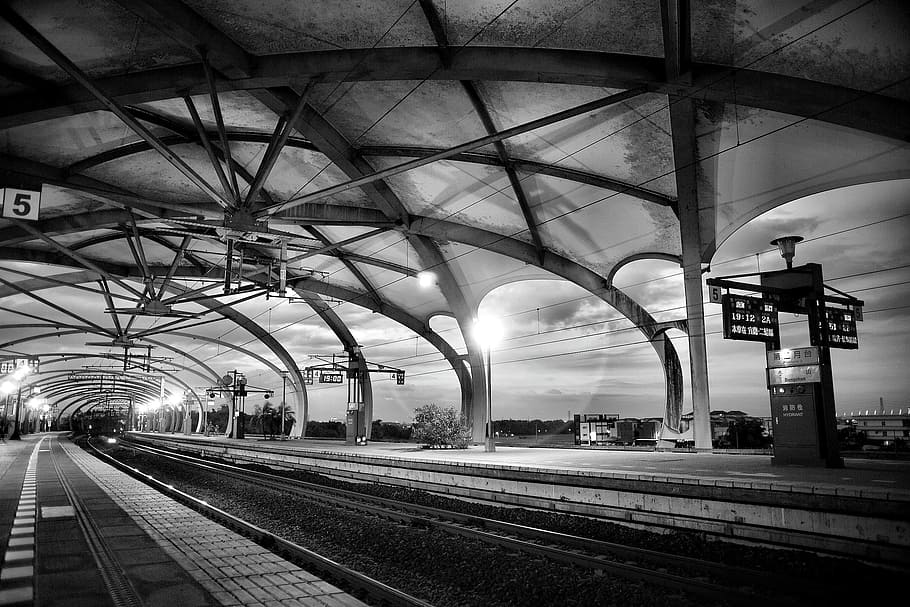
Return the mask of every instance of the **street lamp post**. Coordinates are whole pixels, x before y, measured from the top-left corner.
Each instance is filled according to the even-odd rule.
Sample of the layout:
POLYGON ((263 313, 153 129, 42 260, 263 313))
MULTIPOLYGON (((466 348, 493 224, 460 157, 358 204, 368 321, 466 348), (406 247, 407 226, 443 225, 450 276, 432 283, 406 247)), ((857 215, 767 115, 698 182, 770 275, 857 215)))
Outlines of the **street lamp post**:
POLYGON ((285 440, 285 420, 287 408, 286 399, 286 383, 288 372, 286 371, 281 371, 282 379, 282 388, 283 386, 281 409, 280 407, 281 425, 281 440, 285 440))
POLYGON ((490 318, 480 318, 475 322, 474 331, 475 340, 486 350, 486 423, 485 452, 495 452, 494 425, 492 415, 492 355, 493 345, 499 341, 502 330, 500 321, 490 318))

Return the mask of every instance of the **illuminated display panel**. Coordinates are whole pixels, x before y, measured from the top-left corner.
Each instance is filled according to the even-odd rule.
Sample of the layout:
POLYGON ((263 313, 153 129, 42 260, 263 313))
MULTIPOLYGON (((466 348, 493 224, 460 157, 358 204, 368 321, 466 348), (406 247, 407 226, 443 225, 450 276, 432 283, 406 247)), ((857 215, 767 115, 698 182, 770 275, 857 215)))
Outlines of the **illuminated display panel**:
POLYGON ((774 302, 753 297, 725 294, 722 298, 724 337, 728 339, 765 342, 777 342, 779 337, 778 316, 777 306, 774 302))

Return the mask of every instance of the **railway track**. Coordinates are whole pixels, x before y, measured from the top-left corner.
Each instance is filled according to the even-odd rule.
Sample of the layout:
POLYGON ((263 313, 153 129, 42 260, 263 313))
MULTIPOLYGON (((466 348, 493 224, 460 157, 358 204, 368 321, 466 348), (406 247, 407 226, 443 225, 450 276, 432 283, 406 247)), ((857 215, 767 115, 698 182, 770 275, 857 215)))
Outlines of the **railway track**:
POLYGON ((582 537, 365 494, 251 470, 130 442, 128 448, 233 479, 293 494, 334 507, 355 511, 410 526, 434 527, 450 534, 588 570, 594 575, 613 575, 682 592, 702 600, 742 605, 793 604, 832 595, 828 587, 772 573, 582 537))

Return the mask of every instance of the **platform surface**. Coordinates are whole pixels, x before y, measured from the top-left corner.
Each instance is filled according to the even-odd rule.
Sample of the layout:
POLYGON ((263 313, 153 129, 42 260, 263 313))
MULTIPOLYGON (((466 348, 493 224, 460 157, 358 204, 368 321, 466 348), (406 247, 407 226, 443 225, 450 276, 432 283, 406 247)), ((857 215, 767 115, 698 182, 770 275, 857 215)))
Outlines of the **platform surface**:
POLYGON ((133 598, 146 607, 190 607, 216 605, 339 607, 364 607, 364 603, 241 536, 166 497, 104 463, 57 435, 38 433, 0 446, 0 607, 103 607, 129 603, 115 603, 114 596, 133 598))
POLYGON ((425 449, 416 444, 373 441, 363 446, 346 445, 342 440, 310 439, 265 440, 261 438, 229 439, 218 436, 149 433, 151 437, 195 440, 269 450, 295 450, 396 459, 407 461, 481 465, 536 470, 576 472, 582 471, 622 478, 686 483, 695 481, 705 486, 713 483, 739 487, 790 492, 829 493, 910 501, 910 461, 882 459, 846 458, 844 468, 830 468, 793 465, 773 465, 770 456, 723 453, 626 450, 579 448, 556 448, 497 445, 494 452, 485 452, 483 446, 471 446, 466 449, 425 449))

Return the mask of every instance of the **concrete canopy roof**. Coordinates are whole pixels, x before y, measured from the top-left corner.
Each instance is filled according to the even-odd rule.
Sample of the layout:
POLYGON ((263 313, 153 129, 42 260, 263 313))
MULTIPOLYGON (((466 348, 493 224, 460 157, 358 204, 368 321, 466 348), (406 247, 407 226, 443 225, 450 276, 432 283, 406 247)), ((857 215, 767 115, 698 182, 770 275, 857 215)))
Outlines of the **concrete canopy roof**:
MULTIPOLYGON (((13 283, 49 274, 34 264, 52 264, 62 273, 78 271, 92 283, 97 307, 52 311, 51 324, 79 325, 112 338, 135 335, 147 318, 106 314, 102 310, 139 308, 151 298, 199 314, 203 294, 209 307, 235 301, 236 321, 255 337, 254 304, 238 303, 255 288, 277 289, 281 242, 288 248, 288 279, 351 351, 355 337, 323 308, 326 297, 350 301, 403 322, 446 352, 468 401, 481 384, 467 378, 465 361, 428 328, 432 315, 454 316, 464 332, 486 293, 513 280, 565 278, 599 294, 636 322, 650 339, 659 331, 640 305, 612 289, 611 278, 626 262, 646 258, 683 260, 679 207, 682 196, 698 208, 698 259, 707 265, 718 246, 749 220, 785 202, 830 188, 910 175, 909 9, 899 0, 809 2, 804 6, 761 0, 724 3, 669 0, 466 1, 381 0, 359 3, 280 0, 12 0, 0 9, 0 186, 42 190, 39 220, 0 219, 0 270, 6 295, 22 294, 13 283), (240 291, 223 297, 227 258, 240 291), (434 271, 436 285, 418 288, 418 272, 434 271)), ((270 344, 260 352, 290 368, 294 361, 270 344)), ((468 347, 467 366, 478 370, 479 353, 468 347)), ((46 351, 39 339, 17 351, 46 351)), ((61 281, 42 288, 73 289, 61 281)))

